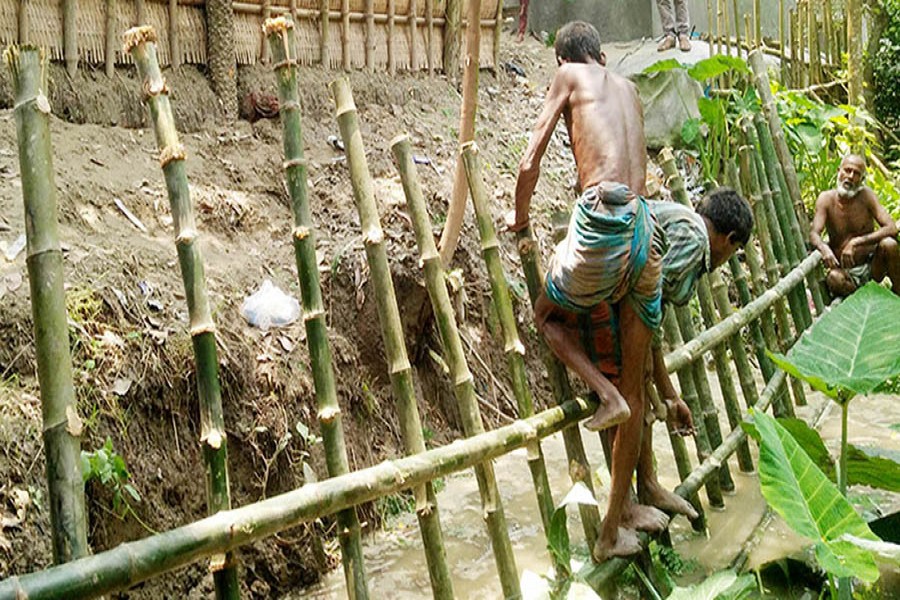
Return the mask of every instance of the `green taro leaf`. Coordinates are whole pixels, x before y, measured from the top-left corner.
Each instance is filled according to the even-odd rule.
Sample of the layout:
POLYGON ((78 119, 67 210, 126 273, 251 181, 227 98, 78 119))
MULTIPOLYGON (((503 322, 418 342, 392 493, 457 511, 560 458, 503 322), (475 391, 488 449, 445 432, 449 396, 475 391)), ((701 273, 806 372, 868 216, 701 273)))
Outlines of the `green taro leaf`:
POLYGON ((852 485, 867 485, 871 487, 900 493, 900 460, 896 453, 886 452, 880 449, 848 445, 848 483, 852 485))
POLYGON ((883 381, 900 374, 900 329, 897 325, 900 314, 900 298, 874 282, 870 282, 826 314, 801 336, 786 357, 776 353, 769 353, 778 366, 793 375, 803 379, 832 398, 846 400, 856 394, 866 394, 876 389, 883 381))
POLYGON ((718 54, 698 62, 688 70, 689 76, 702 83, 709 79, 716 77, 732 70, 741 73, 749 73, 746 61, 737 57, 733 57, 722 54, 718 54))
POLYGON ((733 570, 718 571, 698 584, 686 588, 676 587, 666 600, 736 600, 748 597, 757 585, 753 574, 746 574, 739 577, 733 570))
POLYGON ((813 541, 820 566, 836 577, 854 576, 868 583, 878 579, 879 571, 872 554, 841 538, 847 534, 874 541, 878 539, 837 488, 813 463, 788 431, 772 417, 758 411, 751 411, 760 441, 759 474, 762 493, 770 505, 795 532, 813 541))
POLYGON ((707 123, 711 130, 717 130, 725 124, 726 117, 724 107, 724 103, 719 99, 711 99, 703 97, 698 99, 698 109, 701 115, 703 122, 707 123))
POLYGON ((669 71, 674 69, 685 68, 677 59, 669 58, 671 59, 662 60, 650 65, 643 70, 643 74, 650 74, 652 73, 669 71))
POLYGON ((804 420, 796 418, 779 418, 778 422, 789 432, 802 449, 823 473, 832 481, 836 481, 836 473, 834 461, 824 444, 818 432, 810 427, 804 420))
POLYGON ((701 133, 700 120, 696 118, 688 118, 683 124, 681 132, 682 141, 688 146, 694 146, 699 139, 701 133))

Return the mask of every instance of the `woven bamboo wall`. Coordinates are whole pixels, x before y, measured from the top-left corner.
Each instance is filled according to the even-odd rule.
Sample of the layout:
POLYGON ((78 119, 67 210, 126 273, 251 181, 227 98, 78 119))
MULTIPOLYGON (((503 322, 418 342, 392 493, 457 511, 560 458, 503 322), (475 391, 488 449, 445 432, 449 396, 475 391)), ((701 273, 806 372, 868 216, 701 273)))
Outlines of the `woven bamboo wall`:
MULTIPOLYGON (((46 48, 52 60, 64 59, 62 2, 58 0, 0 0, 0 45, 19 43, 20 10, 24 10, 27 24, 26 41, 46 48)), ((257 64, 262 57, 262 25, 266 8, 272 16, 290 13, 290 0, 248 0, 235 3, 235 45, 237 62, 242 65, 257 64)), ((106 60, 106 0, 78 0, 77 39, 79 60, 90 65, 104 64, 106 60)), ((175 12, 180 63, 206 64, 206 31, 202 0, 181 0, 175 12)), ((296 0, 297 20, 298 59, 303 64, 317 64, 320 52, 319 0, 296 0)), ((349 10, 351 17, 347 47, 351 68, 363 68, 366 63, 366 41, 365 0, 349 0, 349 10)), ((412 32, 407 18, 412 0, 394 0, 396 22, 392 33, 396 69, 410 70, 412 32)), ((170 64, 170 15, 168 3, 157 0, 144 0, 145 22, 156 29, 159 38, 158 53, 161 64, 170 64)), ((388 66, 387 0, 374 0, 373 16, 375 20, 373 62, 376 70, 386 70, 388 66)), ((494 20, 499 0, 482 0, 480 62, 482 66, 493 66, 494 20)), ((341 0, 330 0, 329 43, 326 53, 328 67, 336 69, 342 67, 341 0)), ((119 38, 124 31, 136 23, 137 11, 134 1, 115 0, 116 64, 131 63, 131 58, 122 55, 119 38)), ((433 0, 433 35, 431 52, 434 66, 440 68, 442 58, 445 0, 433 0)), ((415 35, 417 71, 427 68, 425 11, 424 0, 416 0, 417 24, 415 35)), ((461 56, 465 56, 465 30, 463 26, 461 56)), ((463 0, 463 16, 467 1, 463 0)))

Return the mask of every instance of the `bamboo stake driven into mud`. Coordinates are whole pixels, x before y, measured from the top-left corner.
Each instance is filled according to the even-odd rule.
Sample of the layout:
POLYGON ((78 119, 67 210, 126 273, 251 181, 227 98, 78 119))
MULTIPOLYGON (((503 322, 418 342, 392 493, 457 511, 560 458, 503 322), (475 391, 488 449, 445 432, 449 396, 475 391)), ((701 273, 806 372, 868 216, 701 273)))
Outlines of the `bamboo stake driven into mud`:
POLYGON ((374 9, 374 0, 365 0, 365 28, 366 33, 365 42, 365 64, 367 72, 374 73, 375 34, 374 9))
POLYGON ((30 23, 29 20, 27 7, 29 0, 19 0, 17 8, 17 38, 19 46, 25 46, 31 43, 30 23))
MULTIPOLYGON (((533 306, 540 294, 544 279, 536 242, 533 237, 530 225, 517 232, 517 246, 525 277, 530 299, 533 306)), ((582 482, 594 495, 594 489, 591 475, 592 471, 584 449, 581 434, 577 426, 565 428, 562 433, 569 469, 569 474, 573 483, 582 482)), ((542 338, 540 343, 543 361, 547 371, 552 394, 557 404, 561 405, 575 397, 573 393, 566 368, 550 349, 542 338)), ((601 519, 598 508, 594 505, 580 504, 578 506, 588 547, 593 549, 601 524, 601 519)))
POLYGON ((59 241, 56 190, 49 125, 50 105, 48 99, 47 59, 42 50, 31 46, 10 46, 3 55, 11 75, 15 96, 15 115, 27 245, 26 258, 34 326, 37 370, 41 398, 42 424, 50 514, 53 562, 58 564, 89 555, 83 482, 81 473, 80 440, 83 427, 77 413, 72 371, 64 287, 63 258, 59 241))
POLYGON ((70 78, 74 77, 77 71, 79 59, 78 46, 77 16, 78 14, 78 0, 61 0, 61 4, 63 15, 63 47, 66 70, 70 78))
POLYGON ((323 67, 329 68, 328 54, 330 39, 329 15, 330 11, 330 7, 329 0, 319 0, 319 25, 320 29, 319 52, 319 62, 323 67))
MULTIPOLYGON (((160 70, 156 50, 156 34, 152 27, 136 27, 124 33, 124 54, 130 53, 136 63, 160 151, 159 161, 164 173, 176 235, 176 245, 189 314, 190 332, 195 358, 200 409, 200 439, 206 472, 208 514, 231 509, 227 455, 227 440, 220 392, 215 331, 205 280, 204 270, 193 213, 185 165, 185 151, 179 140, 168 96, 169 90, 160 70)), ((235 555, 231 552, 213 558, 211 562, 217 597, 232 599, 241 596, 235 555)))
POLYGON ((449 80, 454 83, 457 81, 460 62, 459 58, 460 48, 460 33, 462 5, 462 0, 446 0, 445 9, 445 23, 443 39, 443 59, 442 61, 444 73, 449 80))
POLYGON ((396 0, 387 0, 386 8, 387 12, 386 42, 387 46, 387 64, 389 74, 393 76, 396 72, 395 28, 395 4, 396 0))
MULTIPOLYGON (((349 45, 350 35, 350 4, 349 0, 341 0, 340 6, 341 16, 341 26, 340 30, 341 40, 341 64, 344 71, 351 71, 351 57, 349 45)), ((329 16, 325 16, 326 22, 329 16)))
MULTIPOLYGON (((273 59, 278 89, 283 134, 284 164, 285 178, 290 195, 294 226, 292 235, 306 331, 317 404, 317 415, 325 450, 328 475, 334 477, 348 473, 350 469, 344 439, 341 412, 338 402, 316 254, 316 239, 308 197, 307 168, 303 147, 301 106, 298 93, 296 58, 293 54, 293 23, 283 18, 266 20, 264 28, 273 59)), ((360 599, 368 597, 367 581, 361 544, 360 525, 355 509, 350 508, 337 513, 338 537, 349 598, 360 599)))
POLYGON ((433 76, 434 70, 434 51, 433 47, 434 39, 434 0, 425 0, 424 4, 425 18, 426 62, 428 74, 433 76))
MULTIPOLYGON (((493 302, 498 315, 503 335, 504 347, 519 418, 528 418, 534 414, 533 398, 528 383, 526 366, 524 359, 525 350, 518 333, 508 285, 500 254, 500 244, 493 225, 493 213, 489 207, 482 177, 477 145, 472 141, 460 147, 469 189, 472 199, 481 241, 481 252, 486 265, 490 281, 493 302)), ((549 538, 551 534, 551 519, 554 507, 540 441, 536 440, 527 447, 527 460, 532 477, 545 535, 549 538)), ((565 572, 570 566, 556 564, 556 570, 565 572)))
POLYGON ((106 0, 105 5, 105 75, 110 78, 115 74, 115 58, 116 48, 118 44, 118 38, 116 34, 116 0, 106 0))
POLYGON ((417 0, 409 0, 408 13, 409 43, 409 72, 414 73, 418 70, 418 44, 417 21, 418 4, 417 0))

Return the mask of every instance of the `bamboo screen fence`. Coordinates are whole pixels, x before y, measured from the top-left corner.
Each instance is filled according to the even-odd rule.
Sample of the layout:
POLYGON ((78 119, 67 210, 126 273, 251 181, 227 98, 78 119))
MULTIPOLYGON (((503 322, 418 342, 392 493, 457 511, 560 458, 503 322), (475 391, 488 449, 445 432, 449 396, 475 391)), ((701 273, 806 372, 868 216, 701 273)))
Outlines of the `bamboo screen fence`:
MULTIPOLYGON (((328 0, 329 20, 325 62, 329 68, 362 68, 371 63, 376 70, 389 70, 389 40, 393 46, 392 59, 396 68, 419 70, 442 65, 446 0, 328 0), (413 25, 410 15, 414 8, 416 17, 413 25), (342 30, 345 24, 348 28, 345 41, 342 30)), ((82 64, 99 65, 106 63, 108 53, 113 52, 113 64, 130 64, 133 60, 122 53, 121 33, 139 23, 153 26, 157 33, 159 60, 162 65, 207 64, 207 50, 204 0, 79 0, 77 4, 75 22, 75 48, 72 52, 82 64)), ((235 53, 238 65, 251 65, 267 61, 262 28, 265 17, 293 14, 297 36, 297 56, 301 65, 321 62, 321 0, 246 0, 234 3, 235 53)), ((67 57, 64 27, 64 5, 77 0, 0 0, 0 41, 3 45, 28 43, 43 47, 53 61, 62 61, 67 57)), ((481 67, 495 67, 494 40, 499 33, 496 17, 503 0, 481 0, 481 67)), ((459 56, 465 57, 465 35, 462 31, 459 56)), ((467 0, 462 0, 462 15, 466 14, 467 0)), ((462 19, 461 31, 467 23, 462 19)))

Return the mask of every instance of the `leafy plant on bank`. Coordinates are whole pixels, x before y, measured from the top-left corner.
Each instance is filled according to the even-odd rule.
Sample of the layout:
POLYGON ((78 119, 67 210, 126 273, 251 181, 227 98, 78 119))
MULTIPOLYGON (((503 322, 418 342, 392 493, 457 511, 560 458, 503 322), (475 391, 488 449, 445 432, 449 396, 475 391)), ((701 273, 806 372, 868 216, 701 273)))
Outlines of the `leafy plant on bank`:
POLYGON ((139 492, 130 482, 131 477, 124 459, 115 450, 111 439, 107 438, 103 446, 92 452, 81 450, 81 463, 82 477, 85 484, 94 481, 107 488, 112 492, 112 514, 121 519, 130 514, 146 529, 152 533, 156 533, 140 519, 133 509, 132 502, 140 503, 141 499, 139 492))
MULTIPOLYGON (((873 3, 873 10, 880 12, 880 18, 884 19, 885 28, 882 32, 877 49, 874 54, 868 57, 872 68, 873 78, 873 111, 882 122, 892 131, 900 131, 900 0, 881 0, 873 3)), ((893 159, 900 158, 900 146, 894 146, 893 159)))
POLYGON ((826 314, 804 333, 786 356, 769 352, 770 356, 777 365, 793 376, 800 378, 838 403, 842 410, 842 433, 837 488, 818 467, 786 428, 764 413, 753 413, 754 427, 747 428, 760 445, 760 482, 763 494, 769 503, 796 532, 814 541, 817 560, 832 578, 832 598, 835 591, 833 578, 840 578, 837 589, 842 597, 849 597, 849 576, 868 582, 876 581, 879 575, 870 543, 881 543, 845 498, 849 477, 849 452, 847 440, 847 418, 849 403, 856 396, 869 394, 900 373, 900 328, 896 328, 896 315, 900 313, 900 298, 876 283, 870 282, 826 314))
POLYGON ((795 161, 802 195, 811 211, 819 192, 835 188, 838 169, 843 156, 851 152, 858 152, 861 147, 869 163, 866 182, 895 220, 900 218, 900 190, 896 177, 890 177, 874 164, 881 150, 876 133, 883 132, 882 126, 872 115, 862 108, 848 105, 833 106, 813 99, 800 92, 776 88, 775 93, 777 108, 782 121, 788 145, 795 161))

